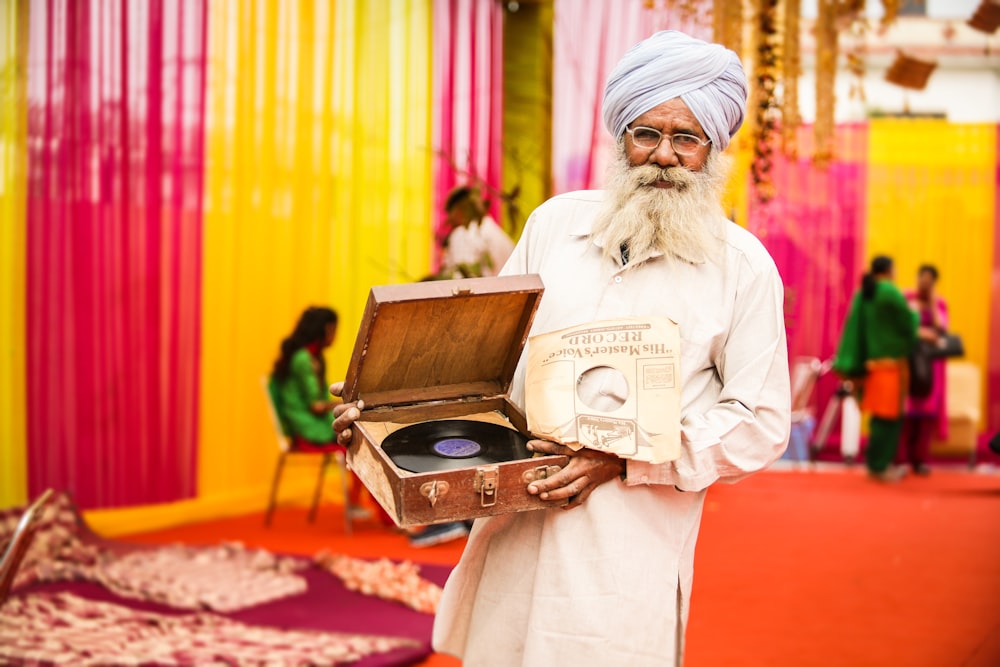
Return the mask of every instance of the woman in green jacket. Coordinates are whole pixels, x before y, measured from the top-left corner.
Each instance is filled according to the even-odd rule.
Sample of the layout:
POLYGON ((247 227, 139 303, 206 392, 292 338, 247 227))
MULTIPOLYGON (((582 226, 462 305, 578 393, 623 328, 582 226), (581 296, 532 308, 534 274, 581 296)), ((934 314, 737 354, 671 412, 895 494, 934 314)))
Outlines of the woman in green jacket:
POLYGON ((890 466, 895 457, 903 423, 902 409, 908 386, 908 358, 916 342, 918 320, 902 293, 893 283, 893 263, 890 257, 878 256, 871 261, 870 272, 863 277, 861 289, 853 298, 833 366, 834 370, 844 378, 863 379, 861 408, 870 415, 866 461, 869 471, 874 477, 886 481, 898 480, 898 471, 890 466))

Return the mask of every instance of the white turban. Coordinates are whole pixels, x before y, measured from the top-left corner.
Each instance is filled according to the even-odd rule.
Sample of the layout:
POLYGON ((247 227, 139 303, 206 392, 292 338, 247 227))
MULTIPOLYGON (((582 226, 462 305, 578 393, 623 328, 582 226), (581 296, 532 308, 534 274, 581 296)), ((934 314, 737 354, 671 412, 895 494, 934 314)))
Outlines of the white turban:
POLYGON ((738 56, 732 51, 720 45, 707 43, 676 31, 660 31, 631 48, 621 59, 608 78, 603 99, 603 118, 606 127, 616 139, 620 138, 629 124, 642 114, 671 99, 681 98, 692 112, 717 150, 724 150, 744 120, 747 95, 746 77, 738 56))

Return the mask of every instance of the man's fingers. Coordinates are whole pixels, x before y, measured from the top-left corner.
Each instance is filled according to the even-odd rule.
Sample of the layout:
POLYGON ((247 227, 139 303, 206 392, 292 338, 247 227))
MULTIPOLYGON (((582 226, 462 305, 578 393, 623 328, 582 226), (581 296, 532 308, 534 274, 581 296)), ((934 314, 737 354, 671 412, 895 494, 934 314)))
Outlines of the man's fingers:
POLYGON ((330 394, 341 398, 343 394, 344 382, 340 381, 341 382, 336 382, 330 385, 329 390, 330 394))
MULTIPOLYGON (((334 407, 334 415, 333 428, 338 434, 346 430, 349 431, 354 422, 360 418, 364 405, 363 400, 356 403, 340 404, 334 407)), ((340 440, 339 434, 337 439, 340 440)))
POLYGON ((537 494, 542 500, 560 500, 574 496, 584 491, 591 483, 590 478, 585 475, 578 477, 568 475, 560 479, 561 472, 550 478, 530 483, 529 488, 529 493, 534 486, 537 494))
POLYGON ((530 440, 527 444, 527 448, 533 452, 548 455, 571 455, 574 453, 572 449, 562 444, 544 440, 530 440))
POLYGON ((564 509, 570 509, 579 506, 587 499, 594 489, 596 485, 588 485, 578 494, 572 497, 567 505, 562 508, 564 509))
POLYGON ((540 495, 562 487, 571 483, 579 475, 569 470, 568 466, 555 474, 547 478, 531 482, 528 486, 529 493, 540 495))

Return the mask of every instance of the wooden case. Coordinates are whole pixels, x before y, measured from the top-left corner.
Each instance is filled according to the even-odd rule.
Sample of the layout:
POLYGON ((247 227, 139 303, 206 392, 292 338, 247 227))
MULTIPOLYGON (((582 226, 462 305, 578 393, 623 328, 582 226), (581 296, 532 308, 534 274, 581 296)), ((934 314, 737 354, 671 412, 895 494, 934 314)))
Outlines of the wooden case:
POLYGON ((529 482, 553 474, 567 463, 566 456, 545 456, 429 473, 414 473, 397 467, 380 446, 388 434, 409 424, 441 419, 469 419, 504 424, 528 435, 525 416, 507 397, 513 375, 544 287, 537 275, 438 281, 374 287, 370 293, 345 381, 344 401, 364 400, 365 408, 355 425, 347 457, 352 469, 395 522, 402 527, 468 519, 511 512, 554 507, 566 502, 542 501, 525 490, 529 482))

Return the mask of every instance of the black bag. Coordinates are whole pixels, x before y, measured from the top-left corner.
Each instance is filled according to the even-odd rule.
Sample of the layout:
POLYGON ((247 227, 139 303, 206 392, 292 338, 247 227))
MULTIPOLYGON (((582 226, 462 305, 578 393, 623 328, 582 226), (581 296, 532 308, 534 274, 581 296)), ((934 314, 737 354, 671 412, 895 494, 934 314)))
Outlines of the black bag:
POLYGON ((939 343, 933 347, 932 356, 942 358, 963 357, 965 354, 963 342, 959 334, 946 333, 941 336, 939 343))
POLYGON ((909 358, 909 382, 908 395, 915 398, 924 398, 930 395, 933 389, 933 366, 934 352, 937 346, 932 343, 919 339, 914 346, 909 358))

